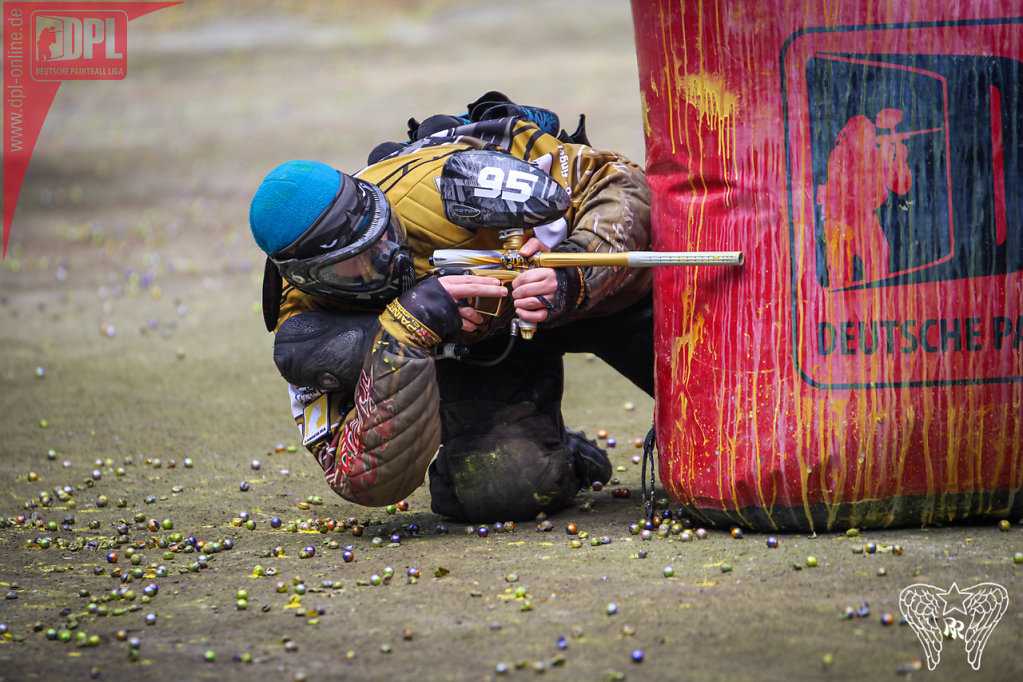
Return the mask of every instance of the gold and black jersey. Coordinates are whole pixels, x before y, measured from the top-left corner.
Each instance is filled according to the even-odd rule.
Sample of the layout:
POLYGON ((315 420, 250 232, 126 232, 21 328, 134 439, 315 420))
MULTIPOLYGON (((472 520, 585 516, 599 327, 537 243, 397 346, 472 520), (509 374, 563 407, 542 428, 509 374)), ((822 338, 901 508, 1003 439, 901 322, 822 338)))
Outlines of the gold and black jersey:
MULTIPOLYGON (((539 130, 534 123, 509 119, 504 130, 485 129, 486 137, 463 135, 447 138, 429 138, 354 174, 379 186, 404 225, 419 276, 429 272, 428 259, 434 250, 451 248, 494 249, 502 246, 496 230, 471 231, 450 222, 445 216, 443 201, 437 183, 448 157, 467 150, 493 149, 542 166, 567 192, 572 202, 565 216, 569 226, 568 238, 574 249, 594 252, 641 250, 649 247, 649 190, 641 168, 616 153, 583 145, 566 143, 539 130)), ((594 268, 584 273, 588 303, 605 305, 602 313, 615 312, 634 302, 650 289, 650 271, 621 268, 594 268)), ((306 310, 346 310, 348 306, 285 286, 278 323, 306 310)), ((573 313, 573 319, 590 314, 592 305, 573 313)))

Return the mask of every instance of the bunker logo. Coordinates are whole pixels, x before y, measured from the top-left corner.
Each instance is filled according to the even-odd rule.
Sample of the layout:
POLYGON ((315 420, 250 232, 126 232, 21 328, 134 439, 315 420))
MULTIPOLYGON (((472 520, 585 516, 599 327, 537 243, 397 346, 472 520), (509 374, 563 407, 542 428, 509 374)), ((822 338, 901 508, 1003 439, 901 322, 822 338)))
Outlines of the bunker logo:
POLYGON ((816 28, 791 35, 781 54, 785 112, 794 343, 795 355, 803 380, 822 388, 879 388, 1023 380, 1023 194, 1015 189, 1023 185, 1023 112, 1014 105, 1023 100, 1023 61, 1009 49, 998 55, 1006 33, 1023 34, 1023 18, 994 20, 816 28))
POLYGON ((3 257, 7 252, 7 246, 23 181, 41 128, 61 82, 68 80, 121 80, 127 76, 127 23, 135 18, 180 3, 176 2, 20 2, 2 2, 3 12, 3 257))
POLYGON ((122 11, 63 12, 37 11, 31 17, 33 43, 30 47, 32 79, 39 81, 66 80, 121 80, 127 75, 127 15, 122 11))
POLYGON ((807 78, 814 200, 813 238, 824 247, 816 251, 813 263, 819 283, 833 291, 850 287, 891 286, 992 275, 1023 269, 1020 247, 1023 215, 1018 193, 1006 197, 1006 187, 1018 187, 1023 171, 1018 157, 1023 113, 1008 106, 1023 90, 1021 61, 984 55, 972 56, 820 53, 807 61, 807 78), (973 97, 953 98, 949 93, 973 91, 973 97))
POLYGON ((928 669, 932 670, 939 664, 944 641, 960 642, 965 650, 968 662, 975 671, 980 669, 983 650, 991 634, 1008 608, 1009 599, 1007 590, 997 583, 980 583, 964 590, 955 583, 946 590, 927 584, 913 584, 900 591, 899 601, 901 613, 917 636, 924 650, 928 669))

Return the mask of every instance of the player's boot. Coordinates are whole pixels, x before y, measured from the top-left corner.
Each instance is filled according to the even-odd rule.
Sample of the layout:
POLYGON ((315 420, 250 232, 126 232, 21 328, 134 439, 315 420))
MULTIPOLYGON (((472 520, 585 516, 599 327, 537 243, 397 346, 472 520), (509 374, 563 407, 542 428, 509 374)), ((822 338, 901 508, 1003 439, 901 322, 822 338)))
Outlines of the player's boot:
POLYGON ((576 476, 580 483, 580 488, 589 488, 595 481, 605 484, 611 479, 612 467, 605 450, 599 447, 595 441, 587 438, 584 432, 566 429, 566 435, 567 443, 572 451, 571 459, 576 476))

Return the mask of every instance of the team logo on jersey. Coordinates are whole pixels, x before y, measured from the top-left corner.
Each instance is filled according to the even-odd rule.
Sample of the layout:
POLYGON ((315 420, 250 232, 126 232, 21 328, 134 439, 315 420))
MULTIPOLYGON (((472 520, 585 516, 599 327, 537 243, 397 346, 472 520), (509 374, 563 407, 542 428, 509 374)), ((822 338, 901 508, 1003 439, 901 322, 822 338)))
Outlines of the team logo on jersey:
POLYGON ((330 405, 329 394, 324 393, 304 408, 304 414, 303 445, 309 445, 325 438, 330 434, 330 405))
POLYGON ((1023 191, 1023 113, 1015 105, 1023 100, 1023 65, 1013 47, 1023 43, 1023 19, 809 29, 790 36, 782 52, 796 357, 804 380, 826 388, 863 388, 1023 380, 1023 191))

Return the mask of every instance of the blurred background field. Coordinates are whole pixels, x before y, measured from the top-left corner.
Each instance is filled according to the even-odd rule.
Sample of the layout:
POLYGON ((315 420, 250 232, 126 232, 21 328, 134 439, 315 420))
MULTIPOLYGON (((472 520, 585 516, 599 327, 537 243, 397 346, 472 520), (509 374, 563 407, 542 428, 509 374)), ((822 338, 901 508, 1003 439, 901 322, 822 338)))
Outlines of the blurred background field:
POLYGON ((898 679, 919 669, 920 646, 910 628, 881 625, 882 613, 898 615, 898 590, 913 582, 999 582, 1009 589, 1013 604, 988 644, 981 673, 970 671, 958 642, 948 642, 942 664, 927 679, 1010 679, 1021 674, 1022 594, 1013 554, 1023 549, 1023 529, 968 528, 886 531, 859 538, 787 536, 772 550, 758 534, 737 541, 723 528, 689 544, 673 536, 644 541, 629 528, 641 520, 639 451, 632 443, 650 428, 653 402, 596 360, 570 355, 565 404, 566 423, 614 438, 615 485, 584 494, 543 533, 532 522, 484 538, 455 523, 440 535, 425 488, 410 497, 408 511, 365 510, 333 497, 312 459, 302 451, 258 309, 262 258, 248 231, 248 201, 265 173, 282 161, 306 157, 356 171, 377 141, 405 139, 407 118, 459 112, 487 89, 558 111, 567 129, 585 112, 590 140, 644 163, 643 126, 629 4, 610 0, 309 2, 186 2, 130 22, 126 80, 62 83, 42 130, 22 192, 0 278, 0 507, 0 580, 8 597, 0 603, 0 678, 141 680, 248 679, 482 679, 546 675, 565 680, 638 679, 898 679), (171 533, 234 546, 197 565, 198 552, 165 552, 171 533), (98 640, 94 647, 48 639, 72 624, 98 640), (367 527, 360 537, 315 523, 354 518, 367 527), (845 606, 871 605, 863 618, 842 619, 845 606), (573 548, 569 522, 590 536, 573 548), (852 551, 870 540, 881 549, 873 554, 852 551), (248 608, 238 609, 239 589, 248 590, 248 608), (148 584, 158 583, 160 593, 142 600, 148 584), (137 566, 124 552, 140 543, 137 566), (390 567, 393 580, 372 585, 390 567), (256 576, 257 564, 277 574, 256 576))

